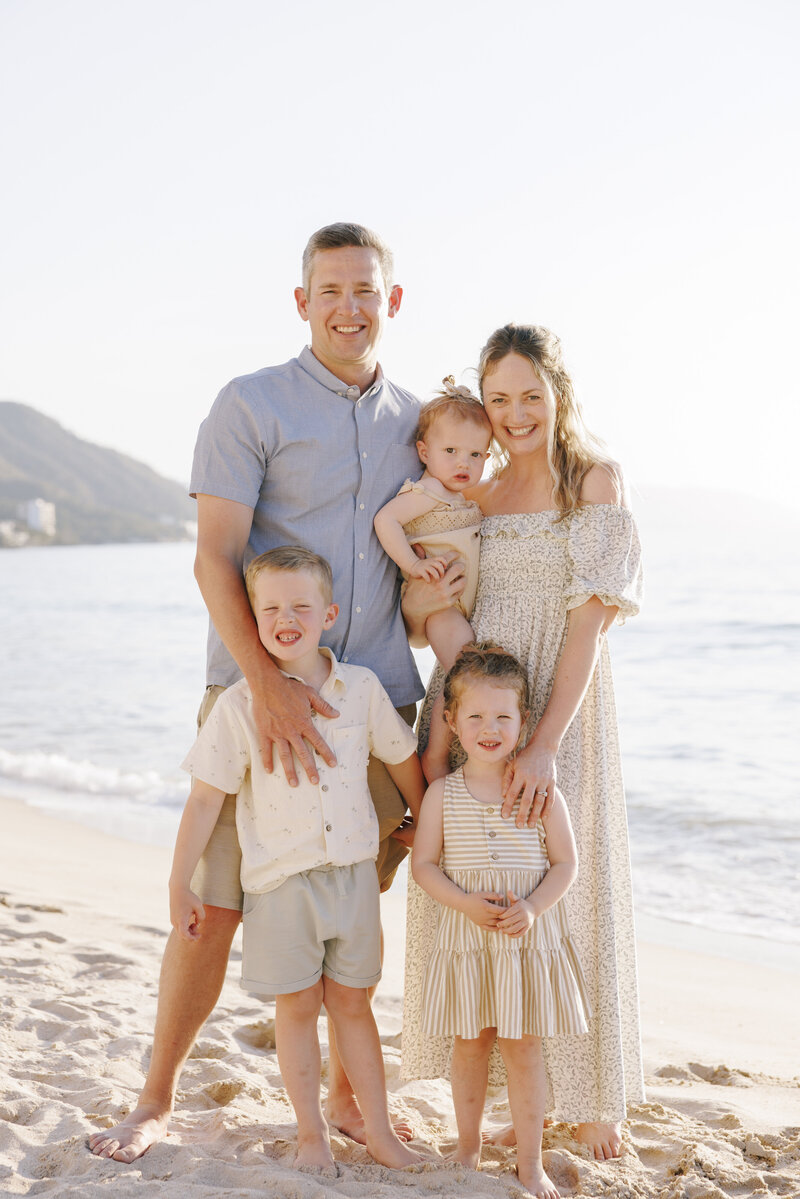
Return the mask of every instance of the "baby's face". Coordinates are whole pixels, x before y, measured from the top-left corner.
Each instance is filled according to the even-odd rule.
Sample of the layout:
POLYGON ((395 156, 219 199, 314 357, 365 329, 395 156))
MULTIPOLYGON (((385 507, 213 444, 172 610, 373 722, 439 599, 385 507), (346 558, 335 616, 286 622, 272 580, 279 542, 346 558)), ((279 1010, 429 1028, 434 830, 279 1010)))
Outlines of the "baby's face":
POLYGON ((416 442, 419 456, 429 473, 443 484, 450 491, 461 492, 475 485, 480 479, 486 459, 491 435, 489 430, 470 420, 465 420, 450 414, 441 414, 429 427, 425 440, 416 442))

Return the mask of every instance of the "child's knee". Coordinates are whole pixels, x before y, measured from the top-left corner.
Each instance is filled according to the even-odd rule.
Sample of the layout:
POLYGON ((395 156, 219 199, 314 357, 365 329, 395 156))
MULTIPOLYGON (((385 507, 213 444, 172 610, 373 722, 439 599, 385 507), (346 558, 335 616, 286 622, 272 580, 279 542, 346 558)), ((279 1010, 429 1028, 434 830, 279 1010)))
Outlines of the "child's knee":
POLYGON ((286 994, 281 994, 276 997, 276 1014, 287 1016, 294 1019, 316 1019, 319 1015, 322 1005, 324 992, 321 978, 313 985, 300 991, 286 994))
POLYGON ((362 988, 350 987, 335 981, 327 976, 323 976, 324 1002, 326 1009, 334 1020, 338 1017, 352 1019, 371 1013, 371 1009, 368 989, 362 988))
POLYGON ((496 1039, 496 1028, 491 1027, 482 1029, 477 1038, 466 1038, 459 1036, 455 1036, 455 1044, 460 1056, 478 1059, 488 1055, 496 1039))

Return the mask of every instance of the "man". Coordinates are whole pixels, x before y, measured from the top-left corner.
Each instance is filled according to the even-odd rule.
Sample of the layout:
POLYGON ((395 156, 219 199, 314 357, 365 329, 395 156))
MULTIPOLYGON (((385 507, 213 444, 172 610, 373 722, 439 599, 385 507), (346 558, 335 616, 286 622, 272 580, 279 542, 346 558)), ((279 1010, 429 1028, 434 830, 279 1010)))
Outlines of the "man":
MULTIPOLYGON (((198 436, 191 488, 198 501, 198 541, 195 574, 210 615, 207 691, 201 721, 219 692, 243 674, 248 682, 265 766, 277 751, 290 781, 296 783, 298 766, 316 783, 315 752, 331 767, 336 758, 309 720, 310 710, 332 715, 330 706, 304 684, 284 678, 261 645, 244 586, 243 569, 254 556, 282 544, 302 544, 330 559, 341 616, 324 640, 340 660, 371 667, 409 724, 422 689, 410 653, 400 612, 397 569, 382 550, 372 528, 375 513, 420 466, 413 444, 419 402, 383 377, 376 354, 386 323, 399 312, 403 290, 393 282, 393 258, 378 236, 361 226, 342 223, 325 227, 312 236, 303 255, 303 285, 294 291, 298 312, 311 328, 311 344, 294 360, 233 381, 220 394, 198 436)), ((151 1064, 138 1106, 121 1124, 89 1139, 93 1153, 130 1163, 165 1134, 179 1073, 199 1030, 214 1007, 223 983, 231 942, 240 919, 239 855, 230 796, 192 886, 206 905, 202 938, 189 944, 171 934, 164 954, 151 1064)), ((401 826, 406 807, 379 763, 371 763, 369 781, 379 820, 381 844, 377 865, 382 888, 387 888, 407 848, 390 834, 401 826)), ((326 1115, 332 1124, 363 1144, 363 1121, 332 1040, 326 1115)), ((464 583, 454 562, 438 591, 457 596, 464 583)), ((410 1135, 407 1126, 395 1125, 398 1135, 410 1135)))

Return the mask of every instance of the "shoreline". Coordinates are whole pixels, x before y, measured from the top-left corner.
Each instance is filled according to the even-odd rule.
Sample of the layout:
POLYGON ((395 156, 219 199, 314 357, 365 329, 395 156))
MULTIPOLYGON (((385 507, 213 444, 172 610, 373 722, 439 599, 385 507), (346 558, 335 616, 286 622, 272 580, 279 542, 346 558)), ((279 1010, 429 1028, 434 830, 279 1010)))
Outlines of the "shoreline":
MULTIPOLYGON (((146 1180, 154 1196, 210 1196, 228 1189, 239 1195, 356 1196, 371 1182, 373 1193, 394 1199, 407 1197, 408 1178, 374 1165, 361 1147, 335 1136, 334 1152, 341 1169, 338 1179, 311 1178, 292 1170, 294 1127, 274 1056, 273 1011, 238 988, 239 952, 235 942, 223 995, 185 1068, 171 1135, 130 1167, 91 1157, 84 1144, 89 1131, 109 1125, 129 1108, 140 1087, 149 1052, 161 955, 168 928, 166 885, 171 854, 167 848, 131 842, 46 813, 21 801, 0 798, 0 941, 3 945, 5 1051, 0 1069, 0 1189, 9 1194, 47 1193, 86 1196, 105 1194, 113 1179, 114 1194, 124 1199, 146 1180)), ((598 1165, 588 1161, 565 1124, 546 1130, 546 1162, 563 1194, 689 1199, 750 1194, 800 1195, 800 1087, 797 1080, 800 1027, 796 1000, 799 950, 755 938, 726 935, 651 917, 637 920, 647 1102, 630 1111, 622 1160, 598 1165)), ((425 1166, 413 1184, 418 1194, 465 1197, 518 1195, 511 1150, 487 1149, 478 1175, 448 1166, 440 1158, 453 1139, 452 1100, 443 1081, 398 1082, 405 888, 398 879, 382 906, 387 965, 375 1006, 383 1044, 391 1109, 411 1121, 425 1166)), ((489 1096, 489 1122, 501 1123, 508 1114, 505 1091, 489 1096)))

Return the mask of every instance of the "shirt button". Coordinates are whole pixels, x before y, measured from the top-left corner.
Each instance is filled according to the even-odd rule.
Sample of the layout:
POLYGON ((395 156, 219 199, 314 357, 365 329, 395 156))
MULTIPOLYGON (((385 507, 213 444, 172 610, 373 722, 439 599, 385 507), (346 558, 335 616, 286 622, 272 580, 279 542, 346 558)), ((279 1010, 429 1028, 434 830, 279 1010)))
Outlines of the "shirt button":
POLYGON ((494 808, 492 807, 487 807, 486 809, 486 813, 489 814, 493 814, 494 812, 494 808))
POLYGON ((367 457, 367 453, 368 452, 364 451, 362 453, 362 458, 366 459, 367 457))
POLYGON ((365 509, 365 505, 364 503, 360 503, 359 505, 359 509, 363 511, 365 509))
POLYGON ((360 552, 358 556, 360 560, 363 560, 364 558, 364 553, 362 552, 360 552))
MULTIPOLYGON (((490 838, 492 838, 496 837, 496 831, 494 830, 490 830, 488 834, 490 838)), ((327 788, 322 788, 325 789, 327 788)))
POLYGON ((331 831, 332 829, 332 825, 330 824, 326 824, 325 829, 326 827, 326 831, 331 831))
POLYGON ((360 614, 362 610, 360 606, 357 606, 356 609, 356 613, 358 613, 360 614))
MULTIPOLYGON (((327 792, 329 788, 327 784, 322 784, 321 789, 323 792, 327 792)), ((490 834, 493 835, 495 834, 490 834)))
POLYGON ((342 660, 346 663, 349 661, 349 657, 346 655, 345 655, 342 660))
POLYGON ((500 856, 496 853, 492 853, 489 857, 493 860, 497 860, 500 856))

